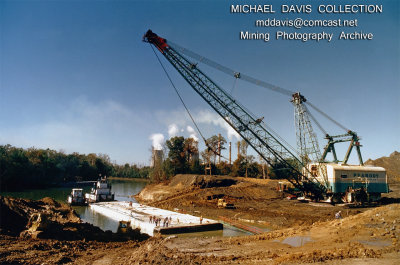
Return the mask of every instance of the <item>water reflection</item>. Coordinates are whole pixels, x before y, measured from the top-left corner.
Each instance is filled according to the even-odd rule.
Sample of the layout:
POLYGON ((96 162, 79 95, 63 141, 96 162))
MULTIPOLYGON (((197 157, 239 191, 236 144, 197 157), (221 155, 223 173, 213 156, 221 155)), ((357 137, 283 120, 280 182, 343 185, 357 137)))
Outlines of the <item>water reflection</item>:
POLYGON ((131 201, 136 202, 136 200, 132 196, 137 194, 145 187, 147 183, 143 181, 129 180, 118 180, 114 179, 112 180, 111 181, 112 187, 111 191, 115 194, 115 199, 118 201, 131 201))
POLYGON ((237 229, 234 227, 226 225, 224 225, 222 230, 210 231, 198 232, 190 233, 176 234, 176 236, 185 238, 186 237, 218 237, 216 236, 232 237, 239 236, 252 235, 252 233, 246 232, 242 230, 237 229))
MULTIPOLYGON (((145 187, 147 183, 143 181, 131 180, 122 180, 112 179, 110 180, 112 187, 111 192, 115 194, 115 200, 120 201, 131 201, 136 202, 135 198, 132 196, 137 194, 145 187)), ((100 228, 105 231, 110 229, 112 232, 116 232, 118 227, 118 221, 113 220, 101 214, 94 211, 89 207, 75 206, 74 209, 80 217, 82 221, 90 223, 100 228)))
POLYGON ((298 247, 302 246, 307 243, 313 241, 310 236, 295 236, 291 237, 288 237, 284 239, 282 241, 276 240, 273 241, 275 242, 279 242, 285 244, 287 244, 293 247, 298 247))
MULTIPOLYGON (((45 197, 50 197, 60 202, 66 202, 67 196, 70 194, 72 187, 57 188, 40 189, 18 192, 1 192, 0 194, 4 196, 11 196, 17 198, 39 200, 45 197)), ((133 196, 139 193, 147 184, 145 181, 135 180, 130 180, 110 179, 112 187, 112 193, 114 193, 116 201, 130 201, 137 202, 133 196)), ((105 231, 110 230, 116 233, 118 226, 118 221, 113 220, 103 215, 93 211, 90 207, 80 206, 73 206, 73 208, 82 220, 82 221, 90 223, 105 231)), ((214 236, 237 236, 248 235, 251 234, 237 229, 233 227, 224 225, 224 230, 181 234, 178 236, 182 237, 205 236, 211 237, 214 236)), ((83 187, 85 193, 90 192, 91 186, 83 187)))

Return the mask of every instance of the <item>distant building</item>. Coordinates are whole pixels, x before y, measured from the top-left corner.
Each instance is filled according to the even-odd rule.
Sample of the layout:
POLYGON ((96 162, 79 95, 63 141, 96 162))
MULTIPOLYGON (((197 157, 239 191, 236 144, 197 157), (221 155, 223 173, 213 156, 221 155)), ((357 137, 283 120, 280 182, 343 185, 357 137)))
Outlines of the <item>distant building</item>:
POLYGON ((157 150, 153 149, 152 152, 152 156, 151 160, 150 167, 157 167, 161 165, 163 161, 163 150, 157 150))

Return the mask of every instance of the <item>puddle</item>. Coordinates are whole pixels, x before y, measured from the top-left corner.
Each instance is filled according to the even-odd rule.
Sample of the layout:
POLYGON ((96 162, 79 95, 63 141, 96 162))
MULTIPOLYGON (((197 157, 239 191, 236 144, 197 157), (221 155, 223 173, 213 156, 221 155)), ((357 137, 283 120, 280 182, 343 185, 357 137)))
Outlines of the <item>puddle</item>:
POLYGON ((375 240, 371 241, 363 240, 359 240, 358 242, 365 245, 375 246, 384 247, 391 246, 392 244, 393 243, 387 240, 375 240))
POLYGON ((176 234, 173 236, 182 237, 219 237, 221 236, 226 237, 230 237, 243 236, 252 235, 251 233, 244 231, 238 229, 234 227, 226 225, 223 225, 223 230, 209 231, 198 232, 188 233, 176 234))
POLYGON ((298 247, 302 246, 307 243, 309 242, 313 242, 313 241, 310 236, 295 236, 293 237, 288 237, 281 241, 277 240, 274 240, 274 242, 278 242, 280 243, 287 244, 293 247, 298 247))

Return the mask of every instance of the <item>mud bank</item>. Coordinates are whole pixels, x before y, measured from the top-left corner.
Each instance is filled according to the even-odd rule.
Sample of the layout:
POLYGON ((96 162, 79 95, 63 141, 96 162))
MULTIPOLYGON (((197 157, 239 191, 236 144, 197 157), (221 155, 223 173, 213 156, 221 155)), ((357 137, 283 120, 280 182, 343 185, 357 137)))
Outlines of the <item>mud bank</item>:
POLYGON ((87 223, 83 223, 72 208, 65 204, 57 202, 51 198, 44 198, 41 200, 30 200, 7 197, 0 196, 0 233, 6 235, 23 238, 34 238, 64 240, 81 240, 112 241, 118 241, 130 239, 144 240, 147 236, 140 234, 139 231, 132 231, 129 236, 116 234, 109 231, 103 231, 99 228, 87 223))
POLYGON ((0 263, 5 264, 250 264, 307 264, 311 263, 324 264, 397 264, 400 257, 400 246, 399 242, 400 226, 400 204, 394 204, 367 210, 363 213, 338 220, 320 222, 300 227, 283 229, 254 236, 225 238, 219 237, 199 237, 195 238, 155 237, 142 242, 132 241, 121 242, 77 241, 63 241, 48 239, 17 239, 13 237, 0 235, 0 263), (288 239, 303 237, 310 239, 295 247, 288 239))
POLYGON ((260 225, 270 229, 278 229, 312 224, 318 221, 325 221, 332 220, 336 212, 341 211, 345 217, 364 212, 368 208, 359 208, 353 209, 339 205, 333 206, 329 204, 315 203, 306 204, 293 200, 287 200, 286 198, 289 194, 278 192, 277 187, 280 180, 241 178, 234 178, 227 176, 209 176, 187 175, 177 175, 168 183, 154 184, 146 186, 136 197, 139 202, 161 208, 171 210, 178 209, 193 215, 201 216, 216 220, 221 216, 227 217, 235 220, 256 225, 260 225), (224 209, 218 208, 217 204, 218 198, 223 198, 228 202, 234 204, 235 209, 224 209))
MULTIPOLYGON (((305 204, 283 199, 281 194, 275 190, 277 181, 269 180, 236 179, 232 183, 217 181, 204 182, 198 177, 186 178, 180 175, 174 182, 148 186, 145 190, 149 194, 141 193, 138 197, 157 207, 175 208, 206 217, 222 215, 256 225, 268 225, 273 231, 253 236, 235 237, 198 237, 194 238, 178 237, 154 237, 143 241, 137 240, 129 240, 108 242, 99 240, 90 240, 86 238, 75 240, 41 239, 24 238, 8 235, 0 235, 0 264, 250 264, 338 264, 342 265, 359 264, 397 264, 400 259, 400 204, 394 203, 384 206, 355 209, 348 209, 343 206, 334 206, 319 204, 305 204), (216 199, 222 197, 236 205, 237 209, 219 209, 216 205, 216 199), (334 219, 334 213, 342 209, 343 219, 334 219)), ((59 213, 53 216, 64 216, 67 224, 76 218, 69 211, 61 210, 64 206, 50 206, 54 203, 9 200, 7 208, 17 204, 31 205, 21 212, 15 210, 13 214, 23 216, 30 209, 44 210, 50 208, 59 213)), ((399 193, 391 193, 389 197, 396 203, 399 193)), ((2 226, 2 232, 12 229, 2 226)), ((21 209, 23 205, 12 209, 21 209)), ((19 229, 25 229, 20 224, 19 229)))

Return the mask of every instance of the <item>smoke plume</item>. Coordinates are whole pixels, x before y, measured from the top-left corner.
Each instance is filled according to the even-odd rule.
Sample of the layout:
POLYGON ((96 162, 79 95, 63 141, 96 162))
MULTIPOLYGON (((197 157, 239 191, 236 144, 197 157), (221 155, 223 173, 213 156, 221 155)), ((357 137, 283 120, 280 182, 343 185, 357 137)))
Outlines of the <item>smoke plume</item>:
POLYGON ((162 150, 162 145, 164 141, 164 135, 159 133, 155 134, 152 134, 149 139, 152 140, 152 145, 155 150, 162 150))

